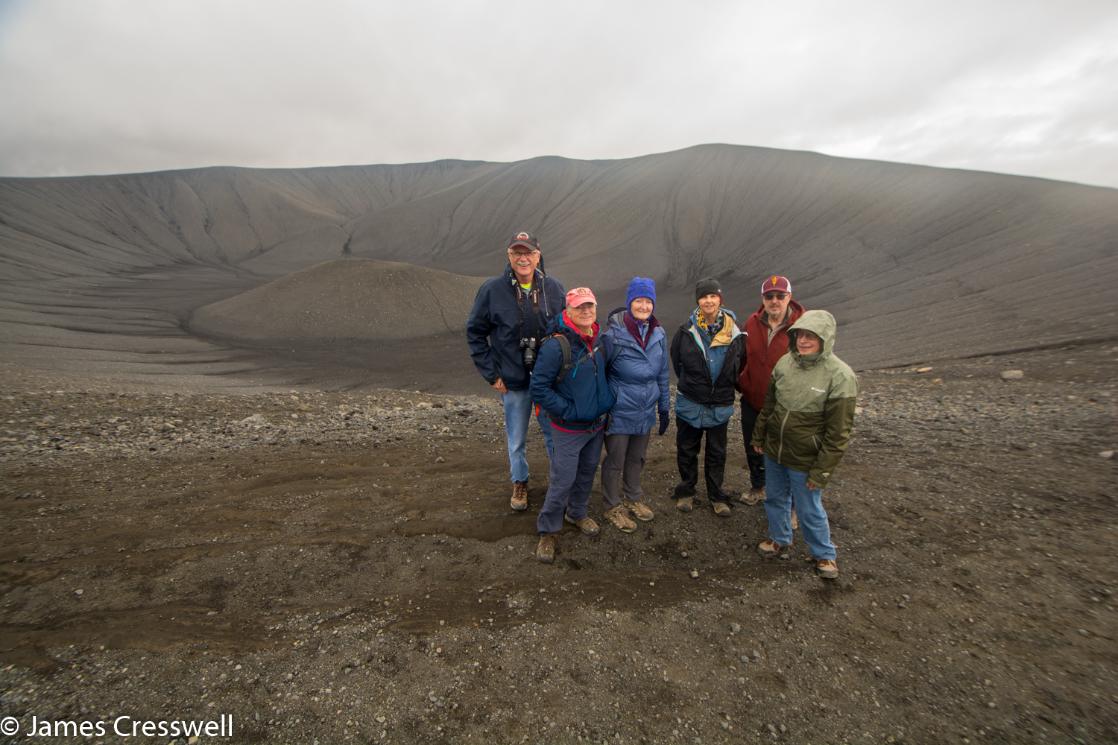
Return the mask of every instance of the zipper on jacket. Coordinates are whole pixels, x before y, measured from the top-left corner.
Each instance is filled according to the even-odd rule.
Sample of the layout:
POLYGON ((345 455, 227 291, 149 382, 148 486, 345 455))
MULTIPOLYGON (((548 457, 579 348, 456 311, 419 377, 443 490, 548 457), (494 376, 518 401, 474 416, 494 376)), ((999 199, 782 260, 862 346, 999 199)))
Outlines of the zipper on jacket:
POLYGON ((776 459, 779 464, 782 456, 784 431, 787 420, 791 412, 786 410, 786 412, 782 420, 780 430, 779 437, 778 454, 776 459))

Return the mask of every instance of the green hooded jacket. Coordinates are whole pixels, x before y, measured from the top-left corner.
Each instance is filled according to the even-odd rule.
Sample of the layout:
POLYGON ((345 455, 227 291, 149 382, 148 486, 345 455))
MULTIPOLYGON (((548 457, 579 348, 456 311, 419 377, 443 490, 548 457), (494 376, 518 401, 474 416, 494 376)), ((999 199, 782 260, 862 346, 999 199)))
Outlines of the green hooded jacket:
POLYGON ((790 336, 800 329, 811 331, 823 340, 823 350, 816 355, 802 356, 796 351, 794 340, 789 345, 789 352, 778 361, 773 370, 763 409, 759 414, 752 435, 751 445, 762 447, 768 457, 791 469, 808 473, 809 481, 823 489, 846 450, 852 432, 857 392, 857 379, 851 368, 834 354, 836 323, 834 317, 826 311, 812 310, 804 313, 789 329, 790 336))

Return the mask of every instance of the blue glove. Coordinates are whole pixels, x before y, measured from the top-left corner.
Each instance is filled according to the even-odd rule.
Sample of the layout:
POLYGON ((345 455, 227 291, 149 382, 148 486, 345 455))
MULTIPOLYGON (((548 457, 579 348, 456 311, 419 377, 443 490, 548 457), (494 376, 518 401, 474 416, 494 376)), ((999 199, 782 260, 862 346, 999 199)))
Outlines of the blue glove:
POLYGON ((670 423, 669 412, 666 410, 662 410, 658 412, 659 422, 659 426, 658 435, 663 436, 668 428, 670 423))

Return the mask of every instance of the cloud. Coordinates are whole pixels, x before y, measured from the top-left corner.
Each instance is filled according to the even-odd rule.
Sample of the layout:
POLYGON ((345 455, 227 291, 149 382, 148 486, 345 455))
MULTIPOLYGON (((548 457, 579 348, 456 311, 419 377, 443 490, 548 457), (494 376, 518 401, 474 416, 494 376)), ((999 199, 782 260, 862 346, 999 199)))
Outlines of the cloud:
POLYGON ((51 175, 151 170, 207 165, 288 166, 425 161, 446 157, 509 161, 548 153, 583 158, 624 157, 713 142, 814 150, 837 155, 996 170, 1118 186, 1113 157, 1117 116, 1105 106, 1116 97, 1112 38, 1118 38, 1118 7, 1108 2, 1027 2, 806 2, 793 4, 722 2, 502 2, 483 0, 396 3, 341 0, 325 4, 203 0, 158 2, 40 0, 0 5, 0 95, 8 103, 0 125, 0 174, 51 175))

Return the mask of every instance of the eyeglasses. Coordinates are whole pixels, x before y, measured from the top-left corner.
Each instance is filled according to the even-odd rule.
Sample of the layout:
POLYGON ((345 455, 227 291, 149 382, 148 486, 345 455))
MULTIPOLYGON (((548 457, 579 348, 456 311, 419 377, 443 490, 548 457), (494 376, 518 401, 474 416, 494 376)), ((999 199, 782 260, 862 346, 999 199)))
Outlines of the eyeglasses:
POLYGON ((768 292, 763 295, 765 300, 783 300, 788 297, 788 293, 780 292, 768 292))
POLYGON ((523 250, 518 250, 510 249, 507 253, 511 256, 520 256, 518 255, 531 256, 540 253, 539 249, 534 249, 529 251, 523 250))

